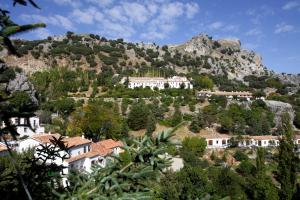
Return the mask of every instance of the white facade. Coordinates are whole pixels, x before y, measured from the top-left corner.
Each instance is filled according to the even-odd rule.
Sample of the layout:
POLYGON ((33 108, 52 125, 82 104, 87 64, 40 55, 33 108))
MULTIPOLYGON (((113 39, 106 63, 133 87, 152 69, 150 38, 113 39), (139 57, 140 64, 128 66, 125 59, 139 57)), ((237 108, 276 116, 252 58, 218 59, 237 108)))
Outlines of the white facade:
POLYGON ((246 136, 241 139, 240 140, 238 144, 239 147, 274 147, 279 146, 279 138, 278 136, 266 135, 264 136, 246 136))
POLYGON ((211 135, 201 136, 206 140, 207 144, 207 148, 227 148, 229 145, 230 136, 223 134, 220 134, 216 135, 211 135))
MULTIPOLYGON (((181 88, 182 83, 184 85, 184 89, 193 89, 193 85, 190 82, 186 77, 181 77, 175 76, 170 78, 154 77, 128 77, 128 81, 129 81, 128 86, 128 88, 134 89, 135 88, 141 87, 143 88, 150 87, 151 89, 158 88, 159 90, 161 89, 165 89, 165 85, 168 84, 169 86, 169 88, 181 88)), ((125 82, 127 79, 126 77, 122 79, 121 83, 125 83, 125 82)))
MULTIPOLYGON (((13 126, 14 125, 15 125, 20 137, 27 136, 32 136, 35 134, 44 133, 45 131, 44 127, 41 127, 39 118, 35 116, 36 117, 30 117, 28 121, 26 118, 17 118, 15 117, 10 119, 13 126)), ((5 127, 4 121, 3 123, 2 121, 1 127, 5 127)))

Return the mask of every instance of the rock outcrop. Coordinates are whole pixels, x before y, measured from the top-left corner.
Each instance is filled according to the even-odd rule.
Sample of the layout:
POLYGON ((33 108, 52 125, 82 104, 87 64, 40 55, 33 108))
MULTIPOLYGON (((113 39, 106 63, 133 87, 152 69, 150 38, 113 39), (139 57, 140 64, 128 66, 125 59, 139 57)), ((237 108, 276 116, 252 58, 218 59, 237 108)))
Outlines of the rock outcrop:
POLYGON ((291 104, 278 101, 266 100, 265 102, 266 104, 275 115, 274 123, 275 121, 276 125, 277 128, 281 121, 281 117, 283 113, 287 112, 290 116, 291 120, 293 121, 295 115, 294 112, 293 108, 291 104))

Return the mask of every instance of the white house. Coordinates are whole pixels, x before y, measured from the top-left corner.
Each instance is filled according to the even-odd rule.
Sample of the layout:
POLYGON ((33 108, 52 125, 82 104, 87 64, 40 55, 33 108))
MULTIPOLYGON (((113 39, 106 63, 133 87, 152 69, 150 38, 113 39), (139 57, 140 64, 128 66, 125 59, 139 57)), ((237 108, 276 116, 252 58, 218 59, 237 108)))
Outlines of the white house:
MULTIPOLYGON (((20 137, 27 136, 32 136, 35 134, 44 133, 45 131, 44 126, 43 128, 40 124, 40 121, 38 117, 34 116, 35 117, 25 118, 19 118, 15 117, 10 119, 12 124, 16 126, 17 132, 21 135, 19 135, 20 137)), ((2 129, 5 125, 3 121, 0 125, 2 129)))
POLYGON ((201 97, 208 98, 214 95, 217 96, 223 96, 227 98, 227 99, 231 99, 235 98, 240 99, 247 99, 245 100, 250 101, 253 97, 252 93, 251 92, 243 91, 234 91, 230 92, 224 91, 214 91, 206 90, 202 90, 197 93, 198 98, 199 97, 201 97))
POLYGON ((185 89, 193 89, 193 85, 190 82, 186 77, 182 77, 174 76, 170 78, 156 77, 125 77, 120 82, 124 84, 127 80, 127 78, 128 78, 128 88, 135 89, 133 88, 143 87, 141 88, 149 87, 152 89, 156 88, 161 89, 165 89, 165 87, 167 84, 169 88, 181 88, 181 85, 183 85, 185 89))
POLYGON ((261 136, 245 136, 240 139, 238 146, 241 147, 272 147, 279 146, 279 141, 280 137, 276 136, 268 135, 263 135, 261 136))
POLYGON ((117 155, 122 152, 123 152, 123 149, 121 148, 123 145, 124 144, 120 141, 115 141, 111 139, 106 139, 108 140, 103 140, 98 142, 99 144, 100 145, 104 147, 106 149, 107 149, 111 150, 113 154, 117 155))
POLYGON ((206 140, 207 144, 207 148, 227 148, 229 145, 229 141, 231 137, 229 135, 223 134, 212 134, 210 135, 201 135, 200 137, 204 138, 206 140))

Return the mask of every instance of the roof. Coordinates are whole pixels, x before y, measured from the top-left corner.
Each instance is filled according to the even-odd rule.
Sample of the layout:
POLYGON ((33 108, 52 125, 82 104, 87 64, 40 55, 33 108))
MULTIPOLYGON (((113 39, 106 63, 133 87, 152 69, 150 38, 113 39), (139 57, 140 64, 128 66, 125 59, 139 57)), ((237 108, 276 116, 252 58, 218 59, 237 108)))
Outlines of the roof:
POLYGON ((229 139, 232 137, 226 134, 214 134, 206 135, 208 134, 204 135, 198 135, 201 137, 207 139, 229 139))
POLYGON ((31 138, 36 140, 40 142, 45 144, 47 143, 51 143, 50 139, 53 139, 53 137, 57 139, 61 136, 61 135, 57 133, 55 134, 36 134, 31 137, 31 138))
POLYGON ((106 139, 108 140, 99 141, 98 143, 105 147, 105 148, 110 149, 117 147, 119 147, 123 146, 123 143, 121 141, 117 141, 110 139, 106 139))
POLYGON ((106 156, 112 153, 112 150, 107 148, 104 147, 106 146, 104 146, 99 142, 95 143, 92 143, 91 146, 91 150, 92 152, 96 152, 101 156, 106 156))
POLYGON ((0 144, 0 152, 7 151, 8 150, 5 144, 1 143, 0 144))
POLYGON ((294 139, 298 140, 299 138, 300 140, 300 135, 294 135, 294 139))
POLYGON ((259 140, 277 140, 280 138, 278 136, 268 135, 264 135, 260 136, 251 136, 252 139, 259 140))
POLYGON ((100 155, 96 152, 91 152, 93 151, 85 153, 84 153, 70 158, 65 160, 68 164, 69 163, 80 160, 86 158, 90 158, 100 155))
POLYGON ((243 91, 234 91, 230 92, 224 91, 213 91, 201 90, 203 91, 199 91, 198 93, 214 95, 229 96, 252 96, 252 93, 251 92, 243 91))
POLYGON ((66 146, 69 148, 76 146, 78 146, 91 143, 92 141, 89 140, 81 137, 79 136, 74 137, 64 138, 63 140, 66 146))

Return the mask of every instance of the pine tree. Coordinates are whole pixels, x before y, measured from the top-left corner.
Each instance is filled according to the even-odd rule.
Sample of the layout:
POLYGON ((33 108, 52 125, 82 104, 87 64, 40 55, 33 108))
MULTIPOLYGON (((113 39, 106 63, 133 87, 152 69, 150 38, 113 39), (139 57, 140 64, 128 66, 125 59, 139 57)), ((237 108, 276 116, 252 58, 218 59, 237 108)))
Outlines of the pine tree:
POLYGON ((150 135, 155 131, 156 127, 156 121, 155 117, 152 112, 150 112, 147 120, 146 133, 148 136, 152 136, 150 135))
POLYGON ((296 174, 297 164, 299 164, 299 160, 295 152, 295 146, 293 140, 293 135, 292 128, 290 120, 290 117, 288 113, 284 113, 281 118, 282 122, 281 121, 280 131, 282 134, 282 138, 280 141, 278 160, 278 170, 277 179, 281 186, 280 191, 280 198, 283 199, 287 200, 291 200, 296 190, 296 174))

